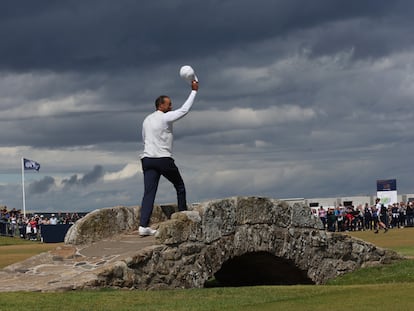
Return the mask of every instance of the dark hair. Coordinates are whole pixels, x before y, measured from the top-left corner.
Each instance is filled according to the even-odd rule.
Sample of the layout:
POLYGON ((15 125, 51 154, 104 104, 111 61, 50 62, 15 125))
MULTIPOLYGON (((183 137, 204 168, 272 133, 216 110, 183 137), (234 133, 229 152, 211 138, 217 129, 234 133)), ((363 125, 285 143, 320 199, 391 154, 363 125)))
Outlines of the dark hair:
POLYGON ((165 98, 169 98, 169 96, 163 95, 159 96, 155 101, 155 106, 157 110, 160 104, 164 103, 165 98))

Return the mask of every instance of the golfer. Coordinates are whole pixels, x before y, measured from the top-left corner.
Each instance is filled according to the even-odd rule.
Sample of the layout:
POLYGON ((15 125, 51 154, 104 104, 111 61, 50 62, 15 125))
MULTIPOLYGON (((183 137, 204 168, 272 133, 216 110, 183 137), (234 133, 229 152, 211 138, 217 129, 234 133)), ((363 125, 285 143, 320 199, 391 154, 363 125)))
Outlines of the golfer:
POLYGON ((198 90, 198 82, 194 79, 191 83, 191 93, 183 105, 178 110, 172 110, 172 103, 170 97, 163 95, 158 97, 155 102, 156 111, 146 117, 142 126, 142 134, 144 146, 144 151, 141 157, 141 161, 144 178, 144 193, 142 201, 141 210, 139 232, 140 236, 154 235, 157 231, 149 227, 150 218, 152 213, 157 189, 161 175, 171 182, 175 187, 177 195, 178 210, 182 211, 187 209, 186 194, 185 186, 182 178, 172 156, 173 134, 173 123, 183 117, 188 113, 192 106, 198 90))

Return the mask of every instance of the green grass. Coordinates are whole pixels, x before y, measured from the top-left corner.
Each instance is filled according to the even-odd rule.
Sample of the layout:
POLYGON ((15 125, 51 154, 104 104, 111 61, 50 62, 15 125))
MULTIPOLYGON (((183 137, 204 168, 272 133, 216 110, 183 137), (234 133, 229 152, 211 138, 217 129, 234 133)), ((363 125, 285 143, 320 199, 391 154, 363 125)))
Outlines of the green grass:
MULTIPOLYGON (((330 281, 328 285, 286 286, 265 286, 230 288, 219 288, 153 291, 106 290, 53 293, 0 293, 0 310, 24 310, 33 305, 36 310, 121 310, 218 310, 222 311, 231 310, 327 310, 331 311, 342 310, 414 310, 414 260, 404 260, 393 264, 376 267, 364 268, 330 281)), ((387 233, 374 234, 370 232, 354 232, 349 234, 383 247, 391 248, 407 256, 414 254, 414 228, 405 228, 400 230, 391 230, 387 233)), ((0 240, 0 245, 11 242, 0 240)), ((9 246, 0 247, 1 252, 9 246)), ((21 245, 22 249, 28 245, 21 245)))
POLYGON ((35 241, 31 241, 23 239, 22 239, 19 237, 14 237, 0 236, 0 246, 11 245, 28 245, 39 244, 42 242, 35 241))
POLYGON ((336 278, 328 282, 328 284, 333 285, 347 285, 370 284, 399 283, 414 283, 414 260, 405 260, 391 264, 379 266, 360 269, 352 273, 346 274, 336 278))
POLYGON ((374 234, 373 231, 367 231, 347 232, 347 234, 352 236, 372 243, 378 246, 394 250, 400 253, 405 256, 414 256, 414 226, 409 228, 397 229, 390 229, 387 233, 383 233, 381 230, 378 234, 374 234))
POLYGON ((26 240, 16 237, 4 237, 0 236, 0 269, 14 263, 19 262, 38 254, 47 251, 54 249, 62 243, 52 244, 48 244, 37 241, 30 241, 26 240))
POLYGON ((414 243, 413 246, 395 246, 389 249, 392 249, 397 252, 405 256, 412 257, 414 258, 414 243))
POLYGON ((395 283, 380 285, 381 294, 378 293, 379 285, 327 286, 263 286, 251 287, 153 291, 129 291, 115 290, 83 291, 59 293, 12 293, 0 294, 0 302, 1 310, 25 310, 28 305, 34 305, 36 310, 106 310, 202 310, 218 310, 222 311, 231 310, 328 310, 332 311, 339 310, 412 310, 414 303, 414 283, 395 283), (395 293, 398 293, 398 300, 395 299, 395 293))

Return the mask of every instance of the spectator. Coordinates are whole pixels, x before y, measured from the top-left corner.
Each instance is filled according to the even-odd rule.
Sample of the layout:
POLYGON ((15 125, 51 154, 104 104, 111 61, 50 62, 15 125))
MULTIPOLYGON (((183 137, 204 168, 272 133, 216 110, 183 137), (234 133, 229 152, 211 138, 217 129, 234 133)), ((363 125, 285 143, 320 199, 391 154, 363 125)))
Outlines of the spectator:
POLYGON ((396 228, 399 227, 399 207, 397 203, 394 203, 391 208, 391 213, 392 217, 391 226, 392 228, 396 228))
POLYGON ((354 225, 355 229, 359 231, 364 230, 364 221, 363 210, 362 205, 359 205, 356 209, 354 213, 355 218, 354 221, 354 225))
POLYGON ((370 206, 366 202, 364 209, 364 226, 366 230, 372 230, 372 215, 370 206))
POLYGON ((378 233, 379 226, 380 227, 384 229, 384 233, 386 233, 388 230, 387 226, 383 223, 380 217, 381 213, 381 208, 383 205, 381 203, 379 198, 377 198, 376 201, 376 205, 372 207, 373 213, 374 225, 374 229, 375 229, 374 233, 378 233))
POLYGON ((407 207, 406 210, 406 217, 407 225, 408 227, 412 227, 414 224, 414 210, 413 203, 411 202, 409 202, 407 207))
POLYGON ((399 212, 399 216, 400 228, 403 228, 406 224, 405 225, 406 217, 406 206, 404 202, 401 202, 400 205, 399 212))
POLYGON ((57 225, 58 221, 58 220, 55 216, 55 214, 52 214, 50 220, 49 219, 49 224, 53 225, 57 225))
POLYGON ((353 206, 348 206, 346 209, 345 216, 344 221, 345 219, 345 230, 347 231, 351 231, 354 229, 353 224, 354 226, 354 221, 355 217, 354 214, 354 210, 353 206))
POLYGON ((388 214, 388 210, 386 206, 384 204, 380 204, 380 211, 379 209, 380 216, 380 220, 387 228, 389 227, 388 214))
POLYGON ((341 205, 340 207, 338 207, 336 211, 337 217, 337 222, 338 232, 344 231, 344 219, 345 211, 341 205))
POLYGON ((27 219, 22 217, 22 215, 20 215, 20 217, 18 219, 18 226, 19 230, 20 238, 25 239, 26 239, 26 227, 27 219))
POLYGON ((329 209, 327 215, 327 226, 328 231, 333 232, 335 232, 336 228, 335 229, 336 219, 335 213, 333 209, 329 209))
POLYGON ((38 230, 37 226, 38 224, 35 217, 32 217, 28 222, 26 227, 26 231, 27 237, 31 240, 37 240, 37 234, 38 230))
POLYGON ((318 211, 318 215, 323 225, 324 230, 326 227, 327 215, 325 209, 321 206, 318 211))
POLYGON ((12 212, 9 219, 10 227, 9 232, 10 236, 14 237, 16 233, 17 229, 17 218, 15 213, 13 212, 12 212))

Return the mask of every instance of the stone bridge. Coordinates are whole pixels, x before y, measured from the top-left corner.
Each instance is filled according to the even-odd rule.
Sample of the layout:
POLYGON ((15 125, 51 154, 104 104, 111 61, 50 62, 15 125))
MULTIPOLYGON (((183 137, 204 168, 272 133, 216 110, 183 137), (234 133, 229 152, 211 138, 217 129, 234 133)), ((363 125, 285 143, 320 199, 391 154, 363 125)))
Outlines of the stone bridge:
MULTIPOLYGON (((342 234, 325 232, 322 228, 320 220, 312 215, 310 208, 300 203, 290 204, 284 201, 257 197, 234 197, 202 203, 192 210, 172 214, 171 219, 163 221, 165 217, 160 213, 155 212, 153 219, 160 221, 155 244, 142 249, 138 249, 132 254, 97 270, 94 277, 80 287, 119 287, 149 289, 180 288, 199 288, 213 284, 236 286, 266 284, 322 284, 335 277, 362 267, 387 263, 402 258, 395 252, 379 248, 372 244, 342 234)), ((74 245, 89 244, 103 238, 137 228, 139 209, 121 207, 95 211, 76 223, 67 234, 65 243, 74 245)), ((137 238, 143 240, 152 238, 137 238)))

